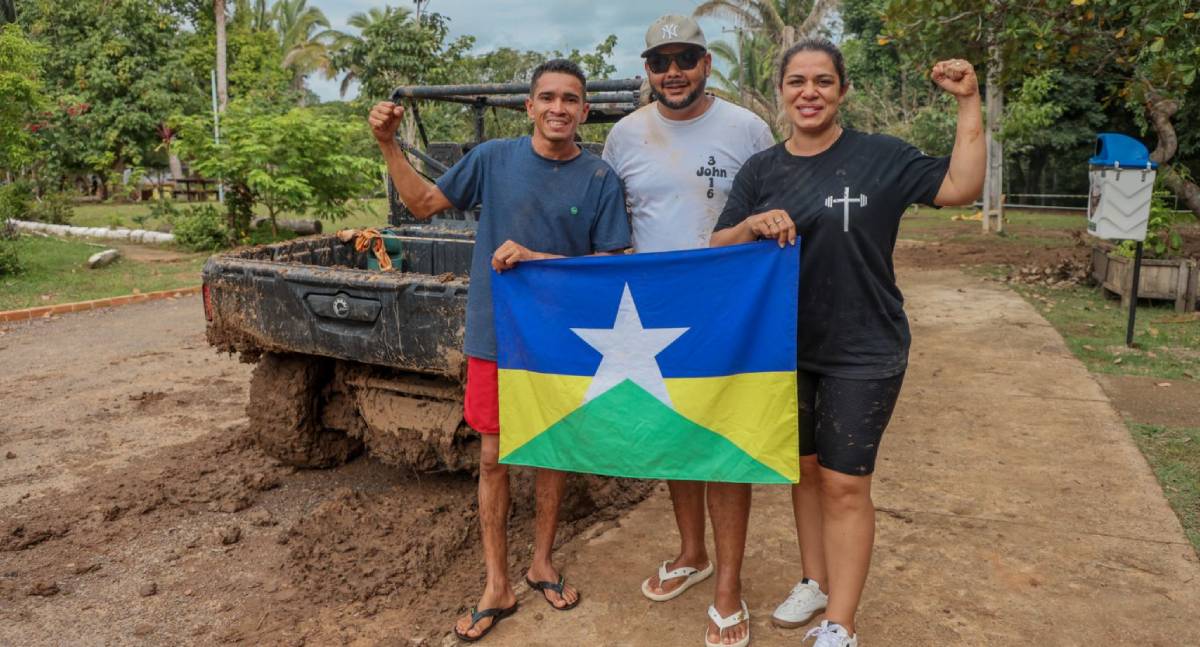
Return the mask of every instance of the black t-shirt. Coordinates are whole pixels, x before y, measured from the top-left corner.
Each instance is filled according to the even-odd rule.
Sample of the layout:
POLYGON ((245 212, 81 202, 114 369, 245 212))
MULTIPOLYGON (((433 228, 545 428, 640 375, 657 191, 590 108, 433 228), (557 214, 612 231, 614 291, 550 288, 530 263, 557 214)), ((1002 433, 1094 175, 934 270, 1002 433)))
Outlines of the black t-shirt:
POLYGON ((892 255, 902 214, 913 203, 932 204, 948 169, 950 159, 930 157, 898 138, 846 129, 829 149, 811 157, 791 155, 782 143, 752 156, 738 173, 716 230, 735 226, 749 216, 771 209, 782 209, 790 215, 802 240, 797 352, 799 369, 841 378, 882 379, 905 371, 911 338, 902 295, 895 282, 892 255))

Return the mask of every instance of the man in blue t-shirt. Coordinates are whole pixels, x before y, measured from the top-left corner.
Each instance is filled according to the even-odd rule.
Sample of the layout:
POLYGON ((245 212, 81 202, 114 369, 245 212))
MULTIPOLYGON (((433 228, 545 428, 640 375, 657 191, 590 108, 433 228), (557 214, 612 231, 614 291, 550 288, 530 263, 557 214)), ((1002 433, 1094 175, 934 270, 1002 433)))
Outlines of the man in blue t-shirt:
MULTIPOLYGON (((619 252, 631 245, 623 191, 616 173, 603 161, 574 144, 576 129, 587 118, 586 79, 577 64, 558 58, 536 67, 526 108, 535 129, 531 137, 483 142, 432 185, 414 171, 394 138, 404 109, 388 101, 375 104, 368 121, 383 153, 391 178, 404 204, 417 218, 427 218, 452 206, 465 211, 481 205, 472 262, 465 344, 468 365, 463 417, 482 437, 479 489, 479 513, 486 568, 486 587, 475 608, 456 623, 454 631, 462 640, 477 641, 516 609, 516 598, 508 576, 506 526, 509 502, 508 468, 498 463, 499 423, 495 335, 489 270, 501 272, 527 260, 619 252)), ((566 474, 542 469, 536 475, 537 503, 534 556, 525 577, 531 588, 541 591, 553 609, 572 609, 580 599, 579 591, 564 582, 550 560, 566 474)))

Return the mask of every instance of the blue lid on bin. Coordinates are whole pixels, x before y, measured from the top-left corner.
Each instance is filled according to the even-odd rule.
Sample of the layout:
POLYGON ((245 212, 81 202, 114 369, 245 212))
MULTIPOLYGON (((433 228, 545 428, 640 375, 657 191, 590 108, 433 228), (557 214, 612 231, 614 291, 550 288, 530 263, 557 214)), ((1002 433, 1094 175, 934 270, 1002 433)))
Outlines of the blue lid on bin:
POLYGON ((1095 155, 1089 159, 1089 164, 1096 166, 1131 168, 1143 168, 1157 169, 1158 164, 1149 160, 1149 151, 1141 142, 1134 138, 1123 134, 1115 133, 1101 133, 1097 135, 1095 155))

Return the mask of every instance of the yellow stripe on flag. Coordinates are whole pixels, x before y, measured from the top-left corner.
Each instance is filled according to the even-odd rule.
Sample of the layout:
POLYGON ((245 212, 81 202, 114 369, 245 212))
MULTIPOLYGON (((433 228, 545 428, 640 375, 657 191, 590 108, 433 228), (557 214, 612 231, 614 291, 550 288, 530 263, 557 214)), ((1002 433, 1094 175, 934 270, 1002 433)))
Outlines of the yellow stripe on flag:
POLYGON ((512 369, 499 369, 498 381, 500 404, 500 458, 504 457, 556 423, 582 405, 587 389, 593 378, 589 376, 575 376, 548 374, 512 369))
POLYGON ((761 463, 794 481, 799 479, 797 420, 797 392, 795 372, 758 372, 706 378, 669 378, 665 380, 668 392, 676 411, 697 424, 723 436, 761 463))

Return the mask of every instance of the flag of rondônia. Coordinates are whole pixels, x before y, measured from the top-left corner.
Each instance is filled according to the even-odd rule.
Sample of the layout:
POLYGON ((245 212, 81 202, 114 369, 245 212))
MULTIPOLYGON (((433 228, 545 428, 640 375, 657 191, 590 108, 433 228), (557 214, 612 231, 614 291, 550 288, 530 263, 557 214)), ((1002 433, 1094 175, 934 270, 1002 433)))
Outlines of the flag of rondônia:
POLYGON ((492 278, 498 348, 501 463, 625 477, 760 483, 794 483, 799 479, 796 374, 796 334, 799 245, 781 249, 772 241, 714 249, 528 262, 492 278))

